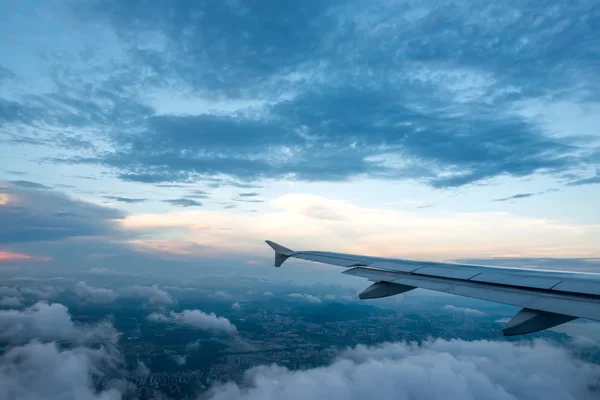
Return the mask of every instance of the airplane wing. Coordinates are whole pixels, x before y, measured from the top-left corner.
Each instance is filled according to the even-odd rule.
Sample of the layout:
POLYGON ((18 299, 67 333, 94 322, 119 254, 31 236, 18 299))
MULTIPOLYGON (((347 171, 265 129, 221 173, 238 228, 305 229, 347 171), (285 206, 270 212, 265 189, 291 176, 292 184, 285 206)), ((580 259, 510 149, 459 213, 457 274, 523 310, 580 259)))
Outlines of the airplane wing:
POLYGON ((341 273, 362 277, 375 282, 359 295, 360 300, 391 296, 417 288, 421 288, 516 306, 523 308, 507 324, 503 329, 503 335, 510 336, 531 333, 543 330, 580 318, 600 321, 600 274, 590 273, 525 269, 386 258, 318 251, 294 251, 268 240, 265 242, 275 250, 275 267, 280 267, 289 257, 339 266, 347 269, 341 273))

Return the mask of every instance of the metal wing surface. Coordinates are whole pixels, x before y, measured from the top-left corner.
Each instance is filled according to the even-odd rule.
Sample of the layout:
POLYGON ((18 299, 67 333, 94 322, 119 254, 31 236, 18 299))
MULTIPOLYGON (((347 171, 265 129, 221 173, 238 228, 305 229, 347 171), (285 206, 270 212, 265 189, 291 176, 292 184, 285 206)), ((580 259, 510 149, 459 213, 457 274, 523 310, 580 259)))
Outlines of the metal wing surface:
POLYGON ((267 240, 267 244, 275 250, 275 266, 280 267, 287 258, 294 258, 334 265, 346 268, 342 273, 365 278, 374 282, 358 296, 362 299, 385 297, 420 288, 521 307, 521 311, 514 316, 503 329, 504 336, 518 335, 540 331, 578 318, 582 318, 600 321, 600 274, 590 273, 526 269, 385 258, 319 251, 294 251, 267 240))

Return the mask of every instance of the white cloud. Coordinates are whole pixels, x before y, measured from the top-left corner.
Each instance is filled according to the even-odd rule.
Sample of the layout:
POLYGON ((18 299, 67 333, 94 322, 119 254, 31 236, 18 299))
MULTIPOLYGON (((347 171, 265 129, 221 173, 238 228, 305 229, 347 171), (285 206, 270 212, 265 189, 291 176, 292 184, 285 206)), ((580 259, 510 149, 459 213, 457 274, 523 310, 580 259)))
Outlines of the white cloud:
POLYGON ((75 292, 80 298, 85 299, 91 302, 96 303, 107 303, 112 302, 119 296, 113 289, 96 288, 91 286, 80 280, 75 286, 75 292))
POLYGON ((334 295, 329 294, 325 296, 325 300, 335 300, 336 298, 336 296, 334 295))
POLYGON ((186 349, 189 350, 197 350, 200 348, 201 344, 200 340, 197 340, 193 342, 187 344, 186 349))
POLYGON ((187 360, 187 356, 177 355, 172 356, 172 357, 176 364, 180 366, 185 365, 185 364, 187 360))
POLYGON ((253 295, 257 292, 251 291, 253 290, 248 290, 247 293, 247 295, 253 295))
POLYGON ((34 339, 45 341, 64 340, 68 341, 83 342, 100 339, 106 340, 116 338, 116 332, 110 323, 104 323, 84 325, 85 324, 76 325, 72 320, 67 308, 59 303, 50 304, 41 301, 23 310, 0 310, 0 340, 18 344, 22 344, 34 339))
POLYGON ((38 298, 36 299, 41 299, 48 300, 54 297, 60 293, 64 290, 62 288, 46 285, 42 285, 37 287, 22 287, 18 290, 24 295, 28 295, 38 298))
POLYGON ((308 294, 297 293, 293 293, 288 295, 288 297, 304 300, 309 302, 315 304, 321 303, 323 301, 321 299, 315 296, 308 294))
POLYGON ((56 343, 42 343, 34 341, 23 346, 13 347, 0 357, 0 398, 30 400, 42 399, 47 400, 117 400, 122 398, 122 390, 126 382, 117 382, 101 392, 94 389, 93 377, 113 376, 120 366, 120 358, 118 354, 103 346, 97 349, 82 347, 61 350, 56 343))
POLYGON ((453 305, 445 305, 443 308, 444 310, 449 311, 455 313, 460 313, 472 316, 482 316, 485 314, 484 313, 478 310, 470 308, 457 307, 453 305))
POLYGON ((222 290, 220 290, 209 296, 211 297, 218 298, 227 300, 231 299, 231 295, 228 293, 222 290))
POLYGON ((273 296, 273 293, 271 292, 265 292, 264 291, 263 296, 273 296))
POLYGON ((139 360, 138 359, 135 370, 133 371, 133 375, 137 377, 142 377, 150 375, 151 373, 150 369, 145 365, 146 364, 139 360))
POLYGON ((222 317, 218 317, 213 313, 208 314, 198 310, 185 310, 179 313, 172 311, 169 314, 153 313, 149 315, 148 319, 152 321, 170 323, 175 323, 190 326, 197 329, 206 330, 216 332, 223 332, 233 335, 237 333, 237 328, 226 318, 222 317))
POLYGON ((125 297, 141 299, 148 300, 150 304, 167 305, 172 305, 175 301, 170 294, 165 291, 161 289, 156 284, 152 286, 143 286, 137 285, 124 288, 120 290, 120 294, 125 297))
POLYGON ((467 342, 459 340, 446 341, 438 339, 421 345, 400 343, 385 344, 377 347, 358 346, 345 352, 329 366, 292 372, 286 368, 274 365, 254 367, 245 373, 246 386, 240 386, 232 382, 212 389, 212 400, 267 400, 284 398, 290 400, 311 398, 316 400, 368 398, 374 400, 394 398, 408 400, 416 399, 439 400, 451 399, 528 400, 542 399, 551 400, 575 399, 580 400, 591 400, 597 398, 598 381, 600 377, 600 366, 574 359, 566 349, 554 347, 543 341, 524 344, 485 341, 467 342))
POLYGON ((20 307, 23 305, 18 297, 4 297, 0 302, 0 306, 9 307, 20 307))
POLYGON ((232 304, 232 309, 236 310, 240 310, 241 308, 241 306, 239 302, 236 302, 232 304))

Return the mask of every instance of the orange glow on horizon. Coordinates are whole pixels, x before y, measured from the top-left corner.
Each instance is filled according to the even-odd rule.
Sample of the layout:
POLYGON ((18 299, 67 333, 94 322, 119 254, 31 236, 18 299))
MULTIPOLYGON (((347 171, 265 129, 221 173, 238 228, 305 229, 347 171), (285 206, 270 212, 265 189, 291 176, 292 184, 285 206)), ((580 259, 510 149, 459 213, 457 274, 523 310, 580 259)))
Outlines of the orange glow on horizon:
POLYGON ((49 261, 52 259, 49 257, 41 257, 29 256, 29 255, 0 250, 0 262, 8 261, 29 260, 34 260, 49 261))
POLYGON ((6 251, 0 251, 0 261, 12 261, 17 260, 32 259, 32 257, 24 254, 14 253, 6 251))

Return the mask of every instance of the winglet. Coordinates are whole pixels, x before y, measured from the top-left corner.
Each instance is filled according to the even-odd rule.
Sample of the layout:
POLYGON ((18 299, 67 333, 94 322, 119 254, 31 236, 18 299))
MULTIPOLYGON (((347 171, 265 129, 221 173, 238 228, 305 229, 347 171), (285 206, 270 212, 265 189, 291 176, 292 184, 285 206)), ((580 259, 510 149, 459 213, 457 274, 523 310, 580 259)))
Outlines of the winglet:
POLYGON ((288 258, 293 255, 294 251, 269 240, 264 241, 275 251, 275 258, 274 267, 280 267, 283 263, 288 258))

